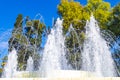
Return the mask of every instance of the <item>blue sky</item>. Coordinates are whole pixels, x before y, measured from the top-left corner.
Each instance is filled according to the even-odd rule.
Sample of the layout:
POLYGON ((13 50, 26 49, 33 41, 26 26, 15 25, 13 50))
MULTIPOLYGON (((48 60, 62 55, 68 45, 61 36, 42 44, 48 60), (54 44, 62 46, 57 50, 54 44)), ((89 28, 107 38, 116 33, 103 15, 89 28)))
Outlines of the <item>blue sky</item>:
MULTIPOLYGON (((23 14, 24 16, 28 16, 27 15, 31 17, 31 18, 35 18, 33 17, 38 13, 40 13, 43 17, 45 21, 46 24, 51 26, 52 22, 52 18, 55 17, 55 18, 58 17, 57 12, 57 4, 59 4, 60 0, 1 0, 0 3, 0 28, 12 28, 14 24, 16 18, 19 13, 23 14)), ((113 6, 119 2, 120 2, 120 0, 104 0, 111 3, 112 5, 113 6)), ((87 0, 76 0, 74 1, 78 1, 83 5, 85 5, 87 0)))
MULTIPOLYGON (((18 14, 23 14, 24 18, 26 16, 30 16, 31 19, 33 19, 37 13, 39 13, 43 16, 45 24, 48 26, 51 26, 52 24, 52 19, 53 17, 56 18, 58 17, 57 12, 57 6, 60 2, 60 0, 0 0, 0 45, 1 43, 0 48, 1 49, 3 50, 0 50, 1 55, 2 54, 1 56, 4 56, 4 53, 8 53, 7 52, 6 46, 8 46, 7 42, 9 38, 10 34, 10 33, 13 28, 14 23, 18 14)), ((104 0, 111 3, 112 7, 118 3, 119 1, 120 3, 120 0, 104 0)), ((85 5, 87 1, 88 0, 76 0, 74 1, 78 1, 83 5, 85 5)))

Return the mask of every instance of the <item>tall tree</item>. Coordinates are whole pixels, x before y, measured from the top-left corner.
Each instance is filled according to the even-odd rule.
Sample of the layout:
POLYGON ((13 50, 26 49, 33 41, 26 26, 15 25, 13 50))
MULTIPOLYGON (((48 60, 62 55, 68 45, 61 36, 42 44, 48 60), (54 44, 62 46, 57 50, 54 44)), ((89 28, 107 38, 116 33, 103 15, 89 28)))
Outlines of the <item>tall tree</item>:
POLYGON ((12 32, 12 36, 9 41, 9 50, 10 52, 13 48, 17 49, 18 44, 19 46, 18 40, 19 42, 19 38, 22 34, 22 21, 23 17, 22 14, 19 14, 17 18, 16 17, 16 22, 15 22, 13 31, 12 32))
POLYGON ((98 22, 99 22, 99 25, 101 29, 107 29, 107 25, 106 27, 108 20, 109 22, 110 12, 111 14, 110 9, 110 4, 107 2, 102 1, 104 0, 88 0, 87 3, 87 4, 84 8, 89 15, 90 17, 92 13, 93 14, 98 22))
POLYGON ((110 20, 108 24, 108 29, 111 30, 118 38, 120 35, 120 2, 119 4, 115 6, 112 10, 111 17, 110 15, 110 20))
POLYGON ((58 13, 64 20, 63 24, 64 28, 64 32, 67 32, 68 28, 69 28, 70 24, 73 24, 75 28, 79 29, 83 29, 83 25, 82 27, 83 24, 80 20, 84 19, 83 18, 82 14, 83 16, 82 11, 83 13, 83 6, 78 2, 74 2, 73 0, 67 1, 69 0, 61 0, 61 2, 58 6, 58 13))
POLYGON ((69 63, 74 67, 72 68, 79 69, 80 69, 80 64, 79 66, 80 60, 80 47, 79 43, 80 44, 78 39, 82 39, 84 38, 83 35, 84 37, 84 32, 81 31, 84 30, 85 22, 84 20, 87 19, 87 16, 85 12, 84 11, 83 6, 78 2, 73 1, 75 0, 61 0, 61 2, 58 6, 58 14, 62 17, 64 21, 63 22, 63 30, 66 35, 66 33, 69 34, 66 38, 66 46, 68 49, 68 54, 66 55, 69 63), (74 29, 75 30, 71 30, 70 32, 68 32, 68 28, 69 30, 71 23, 72 25, 74 29))
POLYGON ((26 68, 27 61, 30 55, 31 57, 32 55, 34 62, 34 66, 35 68, 33 69, 38 69, 38 65, 40 64, 35 64, 40 62, 38 61, 40 57, 40 54, 39 56, 38 52, 40 48, 41 43, 42 35, 44 31, 45 27, 44 23, 43 23, 38 20, 30 20, 29 17, 26 17, 26 20, 22 21, 22 16, 21 14, 19 15, 18 16, 14 25, 14 30, 13 28, 12 36, 9 41, 9 51, 10 51, 14 48, 16 49, 18 54, 17 53, 18 57, 18 69, 21 70, 25 70, 26 68))

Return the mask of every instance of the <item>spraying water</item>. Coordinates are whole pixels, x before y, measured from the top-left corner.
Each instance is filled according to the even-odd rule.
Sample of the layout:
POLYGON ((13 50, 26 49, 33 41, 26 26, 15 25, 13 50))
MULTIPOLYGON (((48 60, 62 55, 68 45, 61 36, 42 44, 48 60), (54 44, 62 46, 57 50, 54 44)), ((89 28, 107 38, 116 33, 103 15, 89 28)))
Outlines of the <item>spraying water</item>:
POLYGON ((4 71, 2 77, 9 78, 15 77, 14 76, 14 75, 17 71, 17 53, 15 49, 13 49, 9 54, 8 56, 8 60, 6 66, 5 64, 4 71))
POLYGON ((52 75, 52 71, 54 70, 58 70, 65 69, 67 68, 66 63, 67 65, 66 61, 65 56, 66 51, 65 53, 65 47, 64 43, 65 39, 62 32, 62 24, 63 20, 61 20, 58 18, 56 22, 55 26, 51 31, 51 32, 48 36, 48 37, 43 53, 43 58, 41 63, 40 72, 42 73, 41 76, 44 77, 48 77, 52 75))
POLYGON ((27 61, 27 66, 26 71, 28 71, 32 72, 33 70, 33 60, 31 56, 29 56, 29 59, 27 61))
POLYGON ((108 46, 106 41, 104 40, 100 34, 100 31, 99 26, 98 26, 96 21, 92 15, 90 18, 90 21, 86 23, 86 41, 85 39, 82 55, 82 61, 83 61, 82 65, 82 69, 87 71, 94 72, 98 75, 97 76, 111 77, 116 76, 116 74, 114 66, 115 65, 111 56, 110 49, 109 51, 109 46, 108 46))

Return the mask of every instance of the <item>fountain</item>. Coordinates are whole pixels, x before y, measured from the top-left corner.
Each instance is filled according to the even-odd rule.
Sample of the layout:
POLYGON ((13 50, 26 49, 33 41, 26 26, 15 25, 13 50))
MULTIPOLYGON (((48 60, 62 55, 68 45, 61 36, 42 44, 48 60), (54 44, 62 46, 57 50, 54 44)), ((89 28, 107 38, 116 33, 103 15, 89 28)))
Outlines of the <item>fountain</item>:
MULTIPOLYGON (((84 43, 83 50, 81 54, 82 64, 79 64, 82 66, 80 71, 76 66, 76 70, 70 70, 72 69, 70 65, 68 65, 66 57, 66 53, 67 53, 65 45, 65 36, 63 35, 62 28, 63 28, 62 24, 63 20, 60 20, 60 18, 57 19, 56 23, 52 29, 51 28, 51 32, 48 36, 47 41, 44 47, 44 49, 42 55, 42 61, 40 61, 40 64, 39 71, 34 71, 34 64, 33 60, 34 60, 30 55, 28 61, 27 59, 27 64, 26 71, 17 71, 17 53, 15 49, 11 50, 13 51, 9 53, 8 57, 8 61, 5 67, 4 66, 4 71, 2 77, 10 78, 15 77, 33 77, 52 78, 71 78, 90 77, 96 77, 94 76, 103 77, 112 77, 117 76, 114 64, 109 47, 107 43, 101 35, 99 27, 97 24, 97 22, 92 15, 90 18, 90 21, 87 21, 86 26, 86 37, 84 43)), ((77 36, 78 46, 79 50, 83 49, 81 47, 80 40, 77 33, 76 32, 72 26, 71 24, 70 28, 75 34, 76 38, 77 36)))
POLYGON ((52 76, 51 72, 54 70, 57 70, 68 69, 67 66, 67 62, 65 56, 66 53, 65 48, 64 41, 65 39, 62 32, 62 21, 64 20, 61 20, 58 18, 55 25, 51 31, 51 32, 48 36, 48 38, 43 52, 43 56, 40 68, 41 76, 43 77, 47 77, 52 76))
POLYGON ((104 39, 105 38, 102 38, 99 27, 96 20, 95 20, 93 16, 91 16, 90 19, 90 21, 87 21, 86 26, 86 38, 84 44, 82 55, 82 68, 80 69, 87 71, 94 72, 98 75, 96 76, 103 77, 112 77, 117 76, 116 73, 115 66, 113 65, 115 65, 111 55, 111 53, 109 49, 109 47, 107 43, 104 39))
POLYGON ((32 72, 33 70, 33 60, 31 56, 30 55, 27 61, 27 66, 26 71, 32 72))
POLYGON ((17 71, 15 75, 13 76, 16 78, 24 78, 22 77, 26 78, 29 78, 38 77, 38 73, 34 71, 33 60, 31 56, 30 55, 27 61, 27 64, 26 71, 17 71))
POLYGON ((4 71, 2 77, 9 78, 15 77, 13 76, 16 74, 17 70, 17 53, 15 49, 13 49, 8 55, 8 59, 7 63, 4 68, 4 71))

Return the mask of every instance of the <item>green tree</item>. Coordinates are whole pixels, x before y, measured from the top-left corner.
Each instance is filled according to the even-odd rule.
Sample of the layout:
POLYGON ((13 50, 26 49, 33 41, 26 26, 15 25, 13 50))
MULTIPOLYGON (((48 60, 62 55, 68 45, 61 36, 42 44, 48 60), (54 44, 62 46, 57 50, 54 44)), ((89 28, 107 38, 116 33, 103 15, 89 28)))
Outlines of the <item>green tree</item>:
MULTIPOLYGON (((73 66, 74 68, 75 66, 76 65, 72 63, 80 63, 80 61, 81 55, 80 57, 81 50, 77 49, 80 47, 82 49, 83 45, 82 47, 85 38, 84 29, 85 31, 84 27, 86 23, 86 20, 90 20, 89 19, 91 15, 92 14, 93 14, 98 22, 101 29, 107 29, 107 26, 111 12, 110 11, 110 4, 107 2, 102 1, 104 0, 90 0, 86 1, 88 2, 86 6, 82 6, 80 3, 73 0, 61 0, 61 2, 58 6, 58 13, 61 17, 62 18, 64 19, 63 24, 63 29, 64 33, 69 33, 69 34, 66 39, 66 45, 69 51, 70 54, 71 52, 71 55, 67 55, 70 57, 67 57, 69 61, 73 66), (74 29, 70 32, 68 32, 69 27, 70 29, 70 24, 72 24, 74 29), (78 40, 79 38, 79 42, 78 40), (75 50, 76 49, 78 50, 75 50)), ((79 67, 81 66, 77 66, 77 69, 81 68, 79 67)))
POLYGON ((89 17, 88 16, 84 10, 83 6, 78 2, 76 2, 73 0, 61 0, 61 2, 58 6, 58 14, 62 17, 64 21, 63 22, 63 31, 65 35, 67 33, 68 34, 66 38, 66 46, 68 50, 69 53, 71 53, 66 55, 66 56, 68 60, 68 62, 74 67, 72 68, 79 69, 80 69, 80 64, 79 66, 80 60, 80 52, 81 54, 80 47, 80 43, 82 46, 84 36, 84 32, 83 32, 85 24, 85 20, 89 17), (72 25, 74 29, 74 30, 72 29, 69 33, 68 31, 70 27, 71 23, 72 25), (82 42, 79 42, 80 41, 82 42))
MULTIPOLYGON (((115 35, 118 39, 116 41, 118 45, 120 45, 119 40, 120 40, 119 35, 120 37, 120 3, 118 3, 114 8, 113 6, 112 12, 110 18, 110 20, 108 24, 108 29, 115 34, 115 35)), ((112 55, 113 55, 113 59, 114 57, 117 67, 117 68, 120 73, 120 62, 119 64, 120 60, 119 59, 120 57, 120 51, 118 46, 114 51, 112 55), (116 61, 117 60, 119 60, 119 61, 116 61)), ((115 44, 114 46, 116 46, 115 44)))
POLYGON ((110 20, 108 24, 108 29, 111 31, 118 37, 120 36, 120 2, 119 4, 115 6, 112 10, 111 17, 110 15, 110 20))
POLYGON ((15 22, 13 31, 12 32, 12 36, 9 41, 9 50, 10 52, 13 48, 17 49, 17 46, 20 44, 18 42, 20 37, 22 34, 22 18, 23 20, 22 14, 19 14, 17 18, 16 17, 16 22, 15 22))
POLYGON ((16 49, 18 54, 17 53, 18 57, 18 69, 21 70, 25 70, 26 68, 27 61, 30 55, 31 57, 32 55, 34 62, 35 69, 36 68, 38 68, 38 66, 35 66, 37 62, 38 63, 40 62, 38 61, 40 57, 39 58, 40 54, 39 56, 38 51, 39 51, 42 40, 40 39, 42 39, 42 35, 45 29, 45 24, 41 22, 38 20, 30 20, 28 16, 26 17, 26 21, 25 19, 23 23, 22 19, 22 15, 21 14, 19 15, 18 16, 14 25, 14 30, 13 28, 12 36, 9 41, 9 52, 14 48, 16 49), (37 55, 38 57, 35 56, 37 55))

